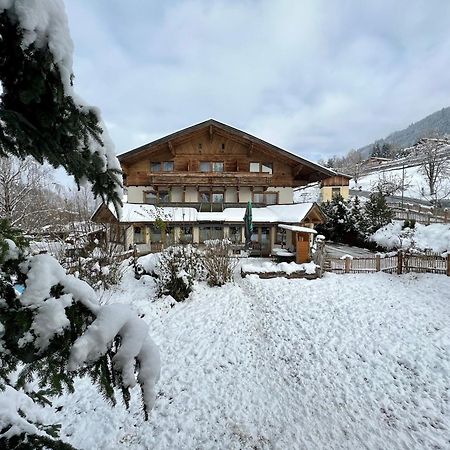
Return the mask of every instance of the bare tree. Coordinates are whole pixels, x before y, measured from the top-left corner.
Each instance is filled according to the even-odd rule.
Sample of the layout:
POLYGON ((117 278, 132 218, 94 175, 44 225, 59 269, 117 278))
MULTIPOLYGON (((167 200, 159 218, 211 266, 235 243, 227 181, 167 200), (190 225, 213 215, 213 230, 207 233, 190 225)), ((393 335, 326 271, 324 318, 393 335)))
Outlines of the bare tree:
POLYGON ((51 204, 54 199, 50 189, 52 181, 50 169, 39 164, 30 158, 22 159, 13 156, 6 158, 0 158, 0 216, 6 218, 11 225, 21 227, 26 231, 30 231, 49 222, 48 217, 54 210, 55 205, 51 204))
POLYGON ((351 150, 345 158, 343 158, 342 165, 342 170, 349 175, 351 175, 356 183, 360 177, 362 173, 362 168, 364 159, 361 154, 361 153, 356 150, 351 150))
POLYGON ((379 192, 385 196, 391 196, 403 190, 409 186, 409 182, 404 179, 400 176, 393 174, 382 172, 378 177, 378 178, 371 186, 371 190, 379 192))
POLYGON ((425 178, 426 182, 426 186, 420 185, 420 191, 422 195, 436 205, 443 199, 450 195, 450 140, 447 138, 425 138, 418 141, 415 147, 415 152, 423 158, 421 166, 421 171, 425 178))

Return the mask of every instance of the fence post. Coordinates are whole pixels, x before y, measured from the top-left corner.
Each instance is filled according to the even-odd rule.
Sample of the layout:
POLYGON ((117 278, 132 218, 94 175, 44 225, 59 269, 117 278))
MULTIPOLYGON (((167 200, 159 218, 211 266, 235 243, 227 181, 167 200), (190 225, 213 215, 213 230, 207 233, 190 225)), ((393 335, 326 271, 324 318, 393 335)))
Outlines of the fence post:
POLYGON ((402 251, 398 251, 397 256, 398 257, 397 272, 398 275, 402 274, 403 260, 403 253, 402 251))
POLYGON ((353 259, 349 256, 346 256, 345 259, 345 273, 349 273, 351 268, 351 259, 353 259))
POLYGON ((378 254, 376 254, 376 271, 379 272, 381 271, 381 256, 378 254))

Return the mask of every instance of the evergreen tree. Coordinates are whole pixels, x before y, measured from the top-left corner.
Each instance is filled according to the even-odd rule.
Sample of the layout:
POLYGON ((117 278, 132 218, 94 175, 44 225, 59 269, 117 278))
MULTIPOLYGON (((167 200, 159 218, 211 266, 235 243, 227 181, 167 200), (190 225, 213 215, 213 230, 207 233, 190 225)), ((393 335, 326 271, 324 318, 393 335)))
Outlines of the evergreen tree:
POLYGON ((56 168, 62 166, 69 174, 73 175, 78 185, 84 179, 91 181, 94 194, 114 203, 118 207, 121 203, 120 193, 121 175, 118 165, 106 160, 101 156, 104 145, 104 134, 95 108, 84 107, 68 93, 61 74, 48 45, 42 46, 32 43, 28 46, 23 45, 24 33, 12 7, 0 13, 0 78, 2 89, 0 97, 0 157, 14 155, 24 158, 30 155, 42 164, 45 160, 56 168))
MULTIPOLYGON (((138 383, 141 387, 145 418, 155 402, 155 385, 159 376, 159 351, 147 334, 148 325, 125 305, 100 305, 93 289, 86 283, 66 273, 56 260, 47 254, 31 256, 27 253, 26 242, 21 233, 4 220, 0 222, 0 405, 7 414, 0 418, 0 448, 35 449, 47 448, 66 449, 73 448, 58 439, 58 425, 44 425, 35 404, 49 404, 49 396, 60 395, 64 388, 73 391, 73 378, 78 375, 88 375, 111 403, 115 403, 116 387, 120 392, 127 407, 130 397, 129 389, 138 383), (22 388, 31 381, 36 382, 40 390, 25 393, 22 388), (12 384, 10 374, 17 371, 17 380, 12 384), (17 289, 25 289, 21 295, 17 289)), ((67 22, 62 1, 40 2, 25 0, 10 0, 0 11, 0 78, 2 90, 0 97, 0 157, 14 155, 24 158, 30 155, 41 163, 47 161, 55 167, 64 167, 78 183, 87 178, 92 184, 94 193, 120 208, 121 176, 118 162, 111 150, 97 111, 80 103, 71 88, 70 64, 61 65, 61 58, 71 62, 71 53, 54 47, 69 34, 64 26, 67 22), (29 24, 41 19, 40 26, 30 32, 29 24), (52 15, 57 15, 57 27, 53 26, 52 15)))
POLYGON ((367 229, 370 234, 375 232, 375 231, 391 222, 393 217, 393 212, 387 204, 385 197, 381 191, 376 191, 371 193, 369 199, 365 205, 365 209, 368 225, 367 229))
POLYGON ((318 232, 325 234, 326 238, 337 242, 345 242, 350 227, 348 211, 349 212, 347 203, 340 194, 332 198, 332 202, 328 201, 322 205, 322 209, 327 218, 326 223, 317 227, 318 232))

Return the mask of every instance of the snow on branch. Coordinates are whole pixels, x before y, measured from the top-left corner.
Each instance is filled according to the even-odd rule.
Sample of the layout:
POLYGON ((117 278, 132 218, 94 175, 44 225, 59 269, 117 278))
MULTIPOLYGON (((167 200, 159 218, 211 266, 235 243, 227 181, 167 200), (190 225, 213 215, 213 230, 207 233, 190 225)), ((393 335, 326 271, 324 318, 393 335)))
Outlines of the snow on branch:
MULTIPOLYGON (((40 353, 47 348, 54 337, 61 334, 71 324, 65 312, 66 308, 77 302, 81 303, 95 315, 95 319, 72 346, 68 363, 68 371, 75 371, 87 364, 93 363, 106 353, 116 338, 120 337, 120 345, 113 359, 113 368, 121 374, 123 386, 133 388, 138 382, 141 386, 145 406, 148 411, 153 407, 155 400, 155 385, 159 379, 160 369, 160 361, 159 350, 148 335, 148 325, 129 306, 121 304, 99 305, 95 292, 88 284, 65 272, 56 259, 47 254, 40 254, 30 258, 21 265, 21 271, 27 275, 26 288, 21 297, 21 303, 34 311, 33 322, 31 329, 35 336, 34 344, 40 353), (63 294, 58 298, 52 297, 52 288, 58 285, 63 286, 63 294)), ((24 342, 29 342, 33 337, 29 335, 25 337, 24 342)))
MULTIPOLYGON (((65 95, 70 96, 80 111, 92 112, 97 118, 102 131, 100 143, 91 137, 89 141, 90 152, 99 156, 103 164, 102 172, 109 170, 121 172, 120 164, 115 154, 114 145, 101 118, 100 110, 85 103, 74 91, 72 83, 73 71, 73 43, 71 38, 63 0, 0 0, 0 13, 7 12, 11 21, 16 22, 23 33, 22 44, 23 48, 27 48, 33 45, 38 48, 48 48, 52 55, 55 64, 61 77, 65 95)), ((115 188, 119 199, 122 195, 121 179, 115 188)))

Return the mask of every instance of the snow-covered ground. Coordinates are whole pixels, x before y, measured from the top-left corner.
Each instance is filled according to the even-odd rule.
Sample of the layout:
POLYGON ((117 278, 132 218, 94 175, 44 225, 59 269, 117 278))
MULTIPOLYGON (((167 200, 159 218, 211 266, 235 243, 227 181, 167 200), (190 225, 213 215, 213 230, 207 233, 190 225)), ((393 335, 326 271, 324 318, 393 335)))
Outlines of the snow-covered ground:
POLYGON ((102 297, 105 302, 130 302, 151 325, 151 335, 160 347, 162 359, 162 375, 157 387, 158 397, 149 422, 143 422, 138 392, 134 392, 130 412, 122 406, 110 407, 86 378, 78 381, 76 393, 58 399, 55 406, 63 406, 57 417, 63 422, 62 434, 74 445, 83 449, 229 449, 418 448, 448 448, 450 440, 450 406, 449 401, 450 371, 450 310, 448 300, 450 278, 437 275, 327 275, 322 279, 312 281, 279 279, 264 280, 251 276, 220 288, 199 285, 189 300, 171 307, 170 299, 154 300, 154 284, 150 277, 145 276, 138 282, 128 272, 119 289, 102 297))
MULTIPOLYGON (((404 191, 403 196, 411 198, 417 198, 422 200, 431 198, 427 194, 429 191, 427 180, 420 166, 413 166, 411 167, 405 167, 404 174, 404 191), (423 189, 424 194, 421 193, 423 189)), ((393 181, 400 186, 402 185, 401 181, 403 177, 403 168, 388 169, 384 170, 381 166, 378 171, 370 173, 359 178, 357 183, 352 179, 350 182, 350 189, 367 191, 371 191, 379 181, 393 181)), ((439 193, 448 192, 450 188, 450 180, 445 177, 439 186, 439 193)), ((397 195, 401 195, 401 189, 395 194, 397 195)))

